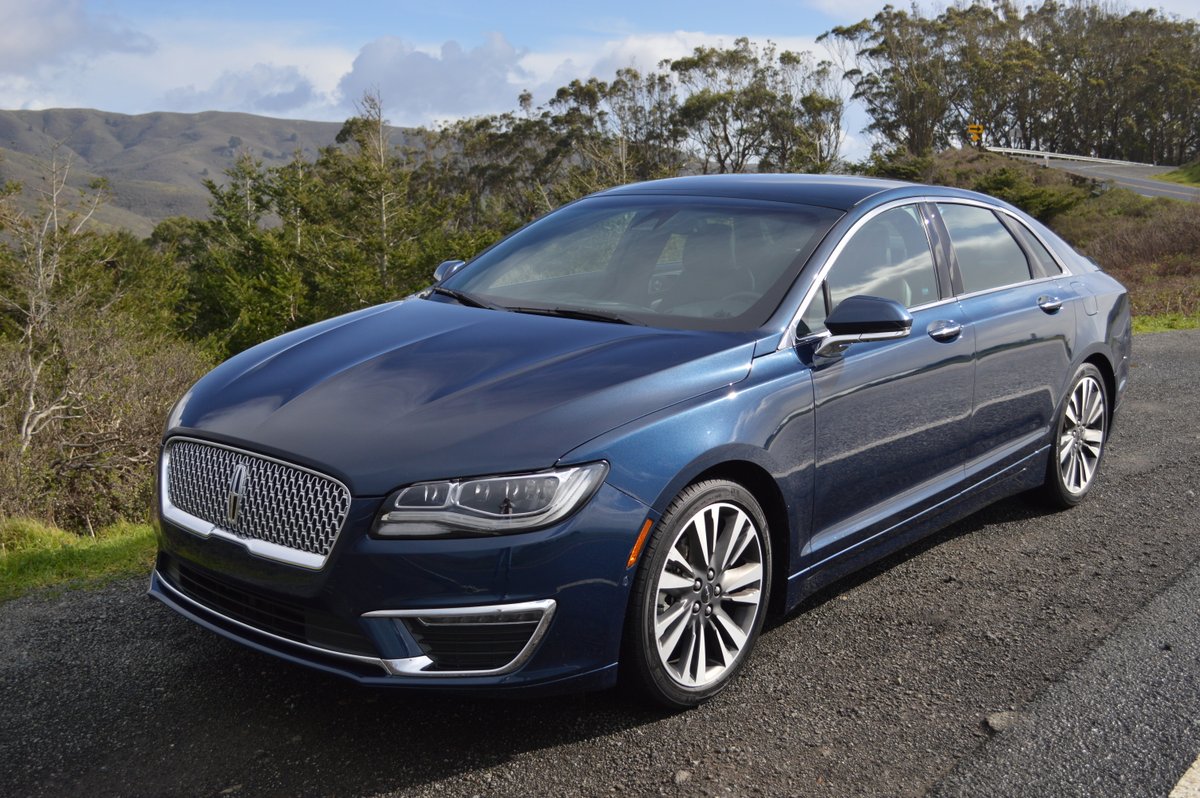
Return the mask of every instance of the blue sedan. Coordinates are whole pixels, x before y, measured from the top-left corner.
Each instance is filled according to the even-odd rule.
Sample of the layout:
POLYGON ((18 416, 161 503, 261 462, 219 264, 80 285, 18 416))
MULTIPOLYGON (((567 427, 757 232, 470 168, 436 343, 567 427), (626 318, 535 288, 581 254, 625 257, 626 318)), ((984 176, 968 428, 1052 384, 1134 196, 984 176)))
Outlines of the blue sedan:
POLYGON ((867 179, 788 175, 726 175, 678 178, 613 188, 560 208, 466 262, 444 262, 429 290, 292 332, 236 355, 200 380, 170 412, 159 465, 159 547, 150 593, 185 617, 250 647, 368 684, 441 689, 599 689, 626 680, 659 704, 688 708, 716 695, 744 668, 769 608, 785 612, 820 587, 1002 497, 1033 489, 1059 509, 1081 502, 1094 485, 1130 366, 1130 308, 1125 289, 1038 222, 996 199, 960 190, 867 179))

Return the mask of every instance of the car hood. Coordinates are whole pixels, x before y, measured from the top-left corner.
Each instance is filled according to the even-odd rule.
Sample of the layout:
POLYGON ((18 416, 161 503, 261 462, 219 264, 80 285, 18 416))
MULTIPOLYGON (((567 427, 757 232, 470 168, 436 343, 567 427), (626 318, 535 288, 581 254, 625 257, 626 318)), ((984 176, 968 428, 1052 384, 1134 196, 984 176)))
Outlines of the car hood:
POLYGON ((322 470, 343 480, 356 496, 376 496, 415 481, 549 468, 566 452, 594 437, 645 414, 743 379, 749 370, 754 338, 749 334, 667 330, 472 308, 431 300, 412 298, 330 320, 280 337, 236 355, 198 381, 175 414, 179 422, 167 434, 194 435, 241 446, 322 470))

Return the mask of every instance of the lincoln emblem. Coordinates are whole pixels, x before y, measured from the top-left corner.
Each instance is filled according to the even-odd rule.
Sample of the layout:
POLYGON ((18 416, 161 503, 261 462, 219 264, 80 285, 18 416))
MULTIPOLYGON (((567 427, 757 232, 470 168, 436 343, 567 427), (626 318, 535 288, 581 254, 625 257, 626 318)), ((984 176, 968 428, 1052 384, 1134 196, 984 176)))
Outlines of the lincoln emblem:
POLYGON ((244 463, 240 463, 235 466, 230 478, 228 485, 226 519, 230 525, 236 523, 243 501, 248 481, 248 469, 244 463))

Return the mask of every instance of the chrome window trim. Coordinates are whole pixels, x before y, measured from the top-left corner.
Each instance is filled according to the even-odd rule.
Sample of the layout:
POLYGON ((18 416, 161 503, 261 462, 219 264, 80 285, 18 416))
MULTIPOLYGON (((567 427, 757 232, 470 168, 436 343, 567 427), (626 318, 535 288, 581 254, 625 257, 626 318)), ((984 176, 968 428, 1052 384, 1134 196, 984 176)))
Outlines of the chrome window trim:
MULTIPOLYGON (((905 198, 892 201, 878 207, 862 217, 847 231, 819 269, 813 283, 806 292, 783 334, 776 351, 792 348, 802 340, 809 340, 826 336, 828 331, 814 333, 801 337, 796 336, 797 326, 825 280, 830 269, 849 241, 861 227, 881 213, 910 204, 959 204, 975 206, 1002 213, 1021 224, 1023 228, 1040 241, 1053 258, 1062 273, 1034 279, 1031 272, 1030 279, 965 294, 955 295, 930 303, 910 308, 910 312, 918 312, 943 304, 976 297, 1021 285, 1030 285, 1054 280, 1073 273, 1065 267, 1055 250, 1042 237, 1011 210, 970 198, 923 196, 905 198)), ((923 227, 929 223, 923 213, 921 219, 923 227)), ((953 252, 953 240, 949 243, 953 252)))
POLYGON ((556 609, 556 600, 546 599, 518 603, 467 607, 397 610, 379 610, 363 613, 363 618, 454 617, 468 615, 495 615, 500 619, 506 614, 534 611, 541 611, 542 615, 536 628, 525 645, 512 661, 499 668, 482 670, 432 671, 424 670, 433 664, 427 656, 421 656, 399 660, 388 660, 388 666, 395 675, 412 675, 435 678, 461 676, 493 676, 507 674, 521 667, 532 655, 547 631, 556 609))
POLYGON ((981 290, 957 296, 955 300, 964 300, 971 299, 1000 291, 1009 290, 1017 286, 1036 285, 1042 283, 1051 282, 1059 279, 1062 275, 1037 278, 981 290))
POLYGON ((171 598, 216 617, 227 623, 273 640, 324 656, 376 666, 389 676, 443 677, 503 675, 517 669, 527 661, 544 635, 556 608, 556 602, 552 599, 504 605, 489 605, 484 607, 422 610, 389 610, 364 613, 362 617, 402 617, 406 615, 468 615, 525 611, 540 609, 544 611, 539 625, 524 648, 512 661, 499 669, 459 671, 425 671, 434 663, 426 656, 391 659, 355 654, 313 645, 281 636, 235 619, 191 598, 174 586, 155 568, 155 582, 171 594, 171 598))
MULTIPOLYGON (((170 458, 170 445, 175 442, 182 441, 218 448, 255 458, 272 462, 285 467, 308 473, 331 482, 341 488, 353 502, 353 495, 343 482, 327 474, 280 459, 236 447, 187 436, 173 436, 163 443, 159 469, 159 484, 162 515, 164 519, 192 534, 205 539, 216 538, 241 546, 254 556, 311 570, 321 570, 329 558, 321 555, 292 548, 254 538, 242 538, 218 525, 184 511, 171 503, 167 474, 170 458)), ((330 542, 330 553, 345 526, 348 512, 330 542)))
MULTIPOLYGON (((778 351, 794 347, 799 340, 796 334, 797 326, 821 288, 831 268, 848 243, 863 226, 881 214, 894 209, 911 205, 916 206, 929 201, 928 197, 908 197, 890 201, 871 210, 849 228, 818 270, 815 277, 790 320, 776 349, 778 351)), ((925 214, 918 211, 917 217, 925 233, 931 256, 933 258, 933 249, 927 226, 929 222, 925 214)))

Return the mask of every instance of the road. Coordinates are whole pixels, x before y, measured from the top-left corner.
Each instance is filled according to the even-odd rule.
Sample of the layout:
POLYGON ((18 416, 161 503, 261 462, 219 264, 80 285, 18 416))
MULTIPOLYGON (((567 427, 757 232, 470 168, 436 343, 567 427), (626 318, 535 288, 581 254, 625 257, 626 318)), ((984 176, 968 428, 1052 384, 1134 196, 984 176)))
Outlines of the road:
POLYGON ((1200 500, 1196 495, 1200 453, 1200 330, 1137 337, 1130 387, 1096 491, 1083 507, 1049 514, 1022 498, 1004 501, 819 595, 767 630, 743 679, 710 704, 680 715, 645 709, 618 692, 521 701, 371 691, 237 647, 187 622, 144 596, 145 579, 97 590, 25 597, 0 607, 0 790, 10 796, 107 795, 393 795, 416 796, 629 795, 1165 795, 1200 752, 1197 634, 1172 619, 1200 617, 1200 500), (1086 775, 1101 771, 1110 777, 1089 794, 1086 775))
POLYGON ((1060 170, 1103 182, 1108 182, 1146 196, 1155 197, 1166 197, 1189 201, 1200 201, 1200 188, 1153 179, 1154 175, 1171 171, 1176 167, 1134 164, 1095 163, 1058 158, 1031 158, 1016 156, 1033 163, 1049 165, 1060 170))
POLYGON ((1097 164, 1082 162, 1050 160, 1055 167, 1071 173, 1102 181, 1107 181, 1145 196, 1170 198, 1193 201, 1200 201, 1200 188, 1153 179, 1153 175, 1172 171, 1174 167, 1166 166, 1097 164))

